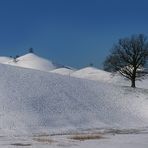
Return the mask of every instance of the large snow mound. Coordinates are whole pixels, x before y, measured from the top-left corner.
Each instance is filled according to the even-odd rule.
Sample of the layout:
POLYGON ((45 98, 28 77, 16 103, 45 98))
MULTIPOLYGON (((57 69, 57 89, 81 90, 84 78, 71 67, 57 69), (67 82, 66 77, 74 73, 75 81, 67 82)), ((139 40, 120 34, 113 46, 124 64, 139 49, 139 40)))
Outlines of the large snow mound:
MULTIPOLYGON (((51 61, 38 56, 33 53, 29 53, 27 54, 22 56, 15 59, 15 60, 13 59, 7 60, 0 63, 12 65, 14 66, 18 66, 21 67, 34 69, 44 71, 49 71, 57 68, 57 66, 55 63, 54 65, 52 61, 51 61)), ((0 60, 2 58, 1 56, 0 60)))
POLYGON ((46 131, 47 132, 56 132, 71 130, 91 128, 116 127, 138 127, 147 126, 148 122, 148 90, 140 89, 134 89, 127 87, 121 87, 110 84, 99 82, 92 81, 81 79, 50 73, 28 69, 21 68, 7 65, 0 64, 0 132, 6 131, 17 132, 18 135, 22 132, 35 133, 46 131))

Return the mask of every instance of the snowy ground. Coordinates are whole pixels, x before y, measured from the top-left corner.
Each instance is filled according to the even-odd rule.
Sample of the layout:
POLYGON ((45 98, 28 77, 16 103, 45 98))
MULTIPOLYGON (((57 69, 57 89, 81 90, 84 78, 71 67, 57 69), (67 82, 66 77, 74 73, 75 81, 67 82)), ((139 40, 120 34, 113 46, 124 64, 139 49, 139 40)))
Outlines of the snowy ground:
POLYGON ((0 139, 0 148, 12 148, 21 147, 40 148, 66 148, 64 147, 73 148, 91 148, 89 147, 95 148, 99 148, 97 147, 104 148, 147 148, 148 146, 148 133, 143 131, 133 132, 129 132, 128 134, 127 130, 124 134, 124 131, 118 134, 114 132, 108 133, 99 133, 97 130, 97 132, 89 134, 87 133, 80 134, 60 135, 46 135, 46 134, 30 136, 21 136, 21 137, 16 135, 12 137, 6 137, 1 136, 0 139), (78 139, 76 140, 72 138, 79 135, 80 135, 83 137, 81 138, 86 137, 86 139, 78 139), (90 136, 89 139, 87 139, 87 136, 90 136), (92 140, 91 138, 92 135, 92 140), (100 135, 100 139, 99 137, 100 135))
POLYGON ((28 147, 39 148, 65 147, 78 148, 99 148, 97 147, 106 148, 148 148, 148 137, 147 128, 143 128, 148 126, 148 79, 146 76, 144 81, 139 81, 135 84, 139 87, 135 89, 129 87, 130 84, 118 75, 114 77, 109 73, 95 68, 89 67, 76 71, 70 68, 59 68, 49 73, 49 69, 57 68, 49 61, 47 61, 33 54, 29 54, 18 58, 17 65, 10 64, 15 62, 6 57, 1 57, 0 62, 6 64, 0 64, 0 148, 28 147), (31 62, 33 67, 29 67, 31 62))

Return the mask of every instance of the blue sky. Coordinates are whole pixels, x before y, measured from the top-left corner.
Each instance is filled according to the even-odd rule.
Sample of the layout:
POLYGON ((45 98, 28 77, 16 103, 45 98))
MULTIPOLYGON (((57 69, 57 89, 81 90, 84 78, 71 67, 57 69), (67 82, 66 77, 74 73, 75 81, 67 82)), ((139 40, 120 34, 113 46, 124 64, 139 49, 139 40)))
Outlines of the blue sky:
POLYGON ((22 55, 26 53, 30 47, 34 48, 36 54, 52 60, 58 63, 67 65, 72 66, 78 68, 84 67, 89 65, 89 63, 94 63, 95 66, 101 68, 103 62, 105 58, 109 53, 109 51, 113 45, 120 38, 126 37, 134 34, 143 33, 148 36, 148 0, 0 0, 0 55, 11 56, 18 55, 22 55))

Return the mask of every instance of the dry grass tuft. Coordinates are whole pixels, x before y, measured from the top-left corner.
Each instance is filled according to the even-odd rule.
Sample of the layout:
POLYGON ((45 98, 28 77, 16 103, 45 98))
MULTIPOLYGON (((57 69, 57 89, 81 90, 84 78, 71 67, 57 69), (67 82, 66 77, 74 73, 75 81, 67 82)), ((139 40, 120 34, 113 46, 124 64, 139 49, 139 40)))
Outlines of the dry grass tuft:
POLYGON ((68 137, 73 140, 77 140, 81 141, 90 140, 101 139, 104 137, 102 135, 98 134, 78 134, 68 137))
POLYGON ((31 144, 18 143, 14 143, 10 145, 14 146, 31 146, 31 144))
POLYGON ((38 142, 42 143, 51 144, 56 142, 48 137, 36 137, 34 138, 33 139, 33 140, 38 142))

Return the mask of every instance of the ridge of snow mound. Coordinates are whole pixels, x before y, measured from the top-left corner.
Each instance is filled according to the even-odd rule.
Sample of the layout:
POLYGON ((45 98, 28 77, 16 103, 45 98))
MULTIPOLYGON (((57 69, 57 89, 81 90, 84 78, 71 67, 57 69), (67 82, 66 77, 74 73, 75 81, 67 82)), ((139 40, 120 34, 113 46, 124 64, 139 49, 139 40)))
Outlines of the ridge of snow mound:
POLYGON ((73 73, 72 74, 71 76, 79 78, 82 78, 92 80, 94 80, 101 81, 99 80, 104 81, 108 81, 112 78, 111 73, 105 71, 92 67, 87 67, 82 69, 81 69, 73 73))
POLYGON ((147 100, 148 91, 141 89, 134 89, 127 87, 121 87, 114 85, 100 82, 100 83, 83 79, 79 79, 71 77, 67 77, 60 75, 38 71, 30 69, 26 69, 2 64, 0 64, 0 122, 1 120, 0 129, 1 133, 5 131, 13 132, 18 134, 23 133, 57 132, 71 130, 92 128, 115 127, 119 127, 123 128, 130 127, 138 127, 147 126, 148 122, 148 98, 147 100))
POLYGON ((47 72, 49 71, 57 68, 57 65, 53 64, 51 61, 40 57, 32 53, 29 53, 25 55, 17 58, 18 59, 14 60, 13 59, 4 63, 5 64, 14 65, 12 66, 17 66, 21 67, 34 69, 43 71, 47 71, 47 72))
POLYGON ((54 70, 50 71, 53 73, 64 75, 69 75, 70 76, 75 70, 71 68, 68 68, 64 67, 62 68, 58 68, 54 70))
POLYGON ((0 56, 0 63, 4 63, 12 60, 12 58, 3 56, 0 56))

